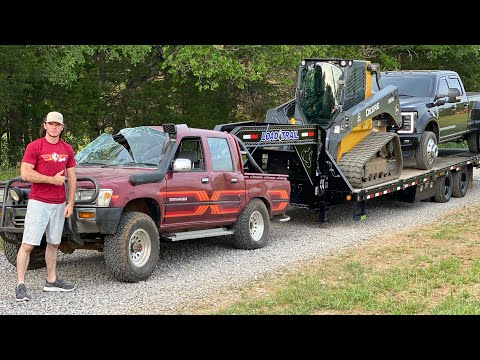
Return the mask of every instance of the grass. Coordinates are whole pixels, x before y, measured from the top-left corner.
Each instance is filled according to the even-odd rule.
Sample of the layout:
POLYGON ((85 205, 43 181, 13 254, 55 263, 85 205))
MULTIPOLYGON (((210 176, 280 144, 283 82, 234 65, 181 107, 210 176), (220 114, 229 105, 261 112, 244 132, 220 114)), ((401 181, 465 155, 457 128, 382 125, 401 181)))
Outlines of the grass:
POLYGON ((480 215, 480 206, 453 212, 433 224, 407 232, 391 234, 325 259, 321 259, 302 265, 295 269, 254 282, 243 288, 231 290, 185 311, 187 313, 220 314, 293 314, 297 315, 328 314, 480 314, 480 224, 477 220, 480 215))
POLYGON ((3 181, 11 179, 19 176, 19 172, 17 168, 14 168, 0 167, 0 181, 3 181))
POLYGON ((455 148, 464 149, 468 149, 468 145, 467 141, 462 141, 460 142, 451 142, 440 144, 438 144, 438 147, 441 148, 455 148))

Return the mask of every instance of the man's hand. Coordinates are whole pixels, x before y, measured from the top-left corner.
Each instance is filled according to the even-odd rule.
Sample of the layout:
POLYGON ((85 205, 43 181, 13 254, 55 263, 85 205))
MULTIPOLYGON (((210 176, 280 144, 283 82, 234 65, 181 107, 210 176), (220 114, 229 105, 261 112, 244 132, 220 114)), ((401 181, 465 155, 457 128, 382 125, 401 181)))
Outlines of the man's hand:
POLYGON ((52 184, 59 186, 63 185, 65 181, 65 176, 63 176, 64 170, 63 170, 58 173, 52 178, 52 184))
POLYGON ((73 203, 70 203, 65 206, 64 215, 64 217, 68 218, 69 217, 73 214, 73 203))

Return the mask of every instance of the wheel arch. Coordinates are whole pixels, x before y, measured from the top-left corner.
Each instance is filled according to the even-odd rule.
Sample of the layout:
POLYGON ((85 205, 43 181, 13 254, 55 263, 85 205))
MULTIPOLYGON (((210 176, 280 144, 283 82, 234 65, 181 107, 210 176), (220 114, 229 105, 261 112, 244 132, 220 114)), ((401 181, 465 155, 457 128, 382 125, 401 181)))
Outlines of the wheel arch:
POLYGON ((151 217, 155 223, 159 228, 160 224, 161 214, 160 207, 157 201, 151 198, 139 198, 128 201, 124 208, 124 212, 141 212, 151 217))
POLYGON ((440 138, 439 135, 439 126, 437 120, 434 118, 429 118, 426 122, 426 124, 423 130, 423 132, 426 131, 430 131, 434 133, 436 135, 437 139, 437 143, 438 143, 440 138))

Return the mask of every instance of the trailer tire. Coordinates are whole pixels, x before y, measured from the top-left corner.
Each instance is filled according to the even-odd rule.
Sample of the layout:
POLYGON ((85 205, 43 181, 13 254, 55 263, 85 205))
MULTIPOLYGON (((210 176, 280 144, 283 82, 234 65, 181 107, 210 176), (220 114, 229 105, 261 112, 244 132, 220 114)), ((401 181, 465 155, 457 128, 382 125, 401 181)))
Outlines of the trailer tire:
POLYGON ((233 247, 240 249, 248 249, 246 250, 261 248, 265 246, 268 241, 270 220, 268 211, 264 203, 259 199, 252 199, 247 205, 245 209, 244 209, 233 227, 234 232, 233 239, 233 247))
POLYGON ((469 174, 468 170, 466 166, 462 166, 462 168, 454 173, 452 175, 453 181, 452 196, 456 198, 460 198, 464 197, 467 192, 469 184, 469 174))
MULTIPOLYGON (((35 246, 30 254, 29 266, 28 264, 27 270, 33 270, 42 268, 46 268, 45 257, 46 243, 42 242, 40 246, 35 246)), ((16 267, 16 260, 19 248, 21 244, 14 244, 7 242, 3 243, 5 257, 9 263, 16 267)))
POLYGON ((449 201, 452 195, 453 185, 453 179, 451 171, 447 171, 444 176, 438 179, 437 182, 435 190, 434 198, 435 202, 441 203, 445 203, 449 201))
POLYGON ((479 141, 479 133, 477 132, 472 132, 468 134, 467 141, 469 149, 470 152, 475 153, 479 153, 480 146, 479 141))
POLYGON ((104 257, 106 266, 116 280, 133 283, 147 279, 153 272, 159 259, 160 241, 157 227, 154 221, 146 214, 139 212, 127 212, 122 214, 115 234, 106 236, 104 246, 104 257))
POLYGON ((420 141, 417 147, 415 157, 416 163, 416 167, 419 169, 429 170, 433 168, 436 159, 438 155, 438 151, 437 140, 436 136, 433 132, 429 131, 424 131, 421 136, 420 141))

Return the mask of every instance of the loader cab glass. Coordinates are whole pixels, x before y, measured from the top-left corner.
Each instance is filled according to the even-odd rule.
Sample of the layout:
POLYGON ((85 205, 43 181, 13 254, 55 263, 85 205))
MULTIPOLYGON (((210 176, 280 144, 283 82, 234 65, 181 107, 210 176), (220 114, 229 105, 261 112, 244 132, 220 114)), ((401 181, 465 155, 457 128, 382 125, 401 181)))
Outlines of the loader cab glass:
POLYGON ((344 73, 338 66, 328 63, 312 63, 304 67, 300 73, 299 86, 297 90, 298 98, 297 100, 307 122, 313 124, 317 124, 326 129, 332 125, 334 119, 338 112, 338 106, 340 102, 339 81, 343 79, 344 73))

